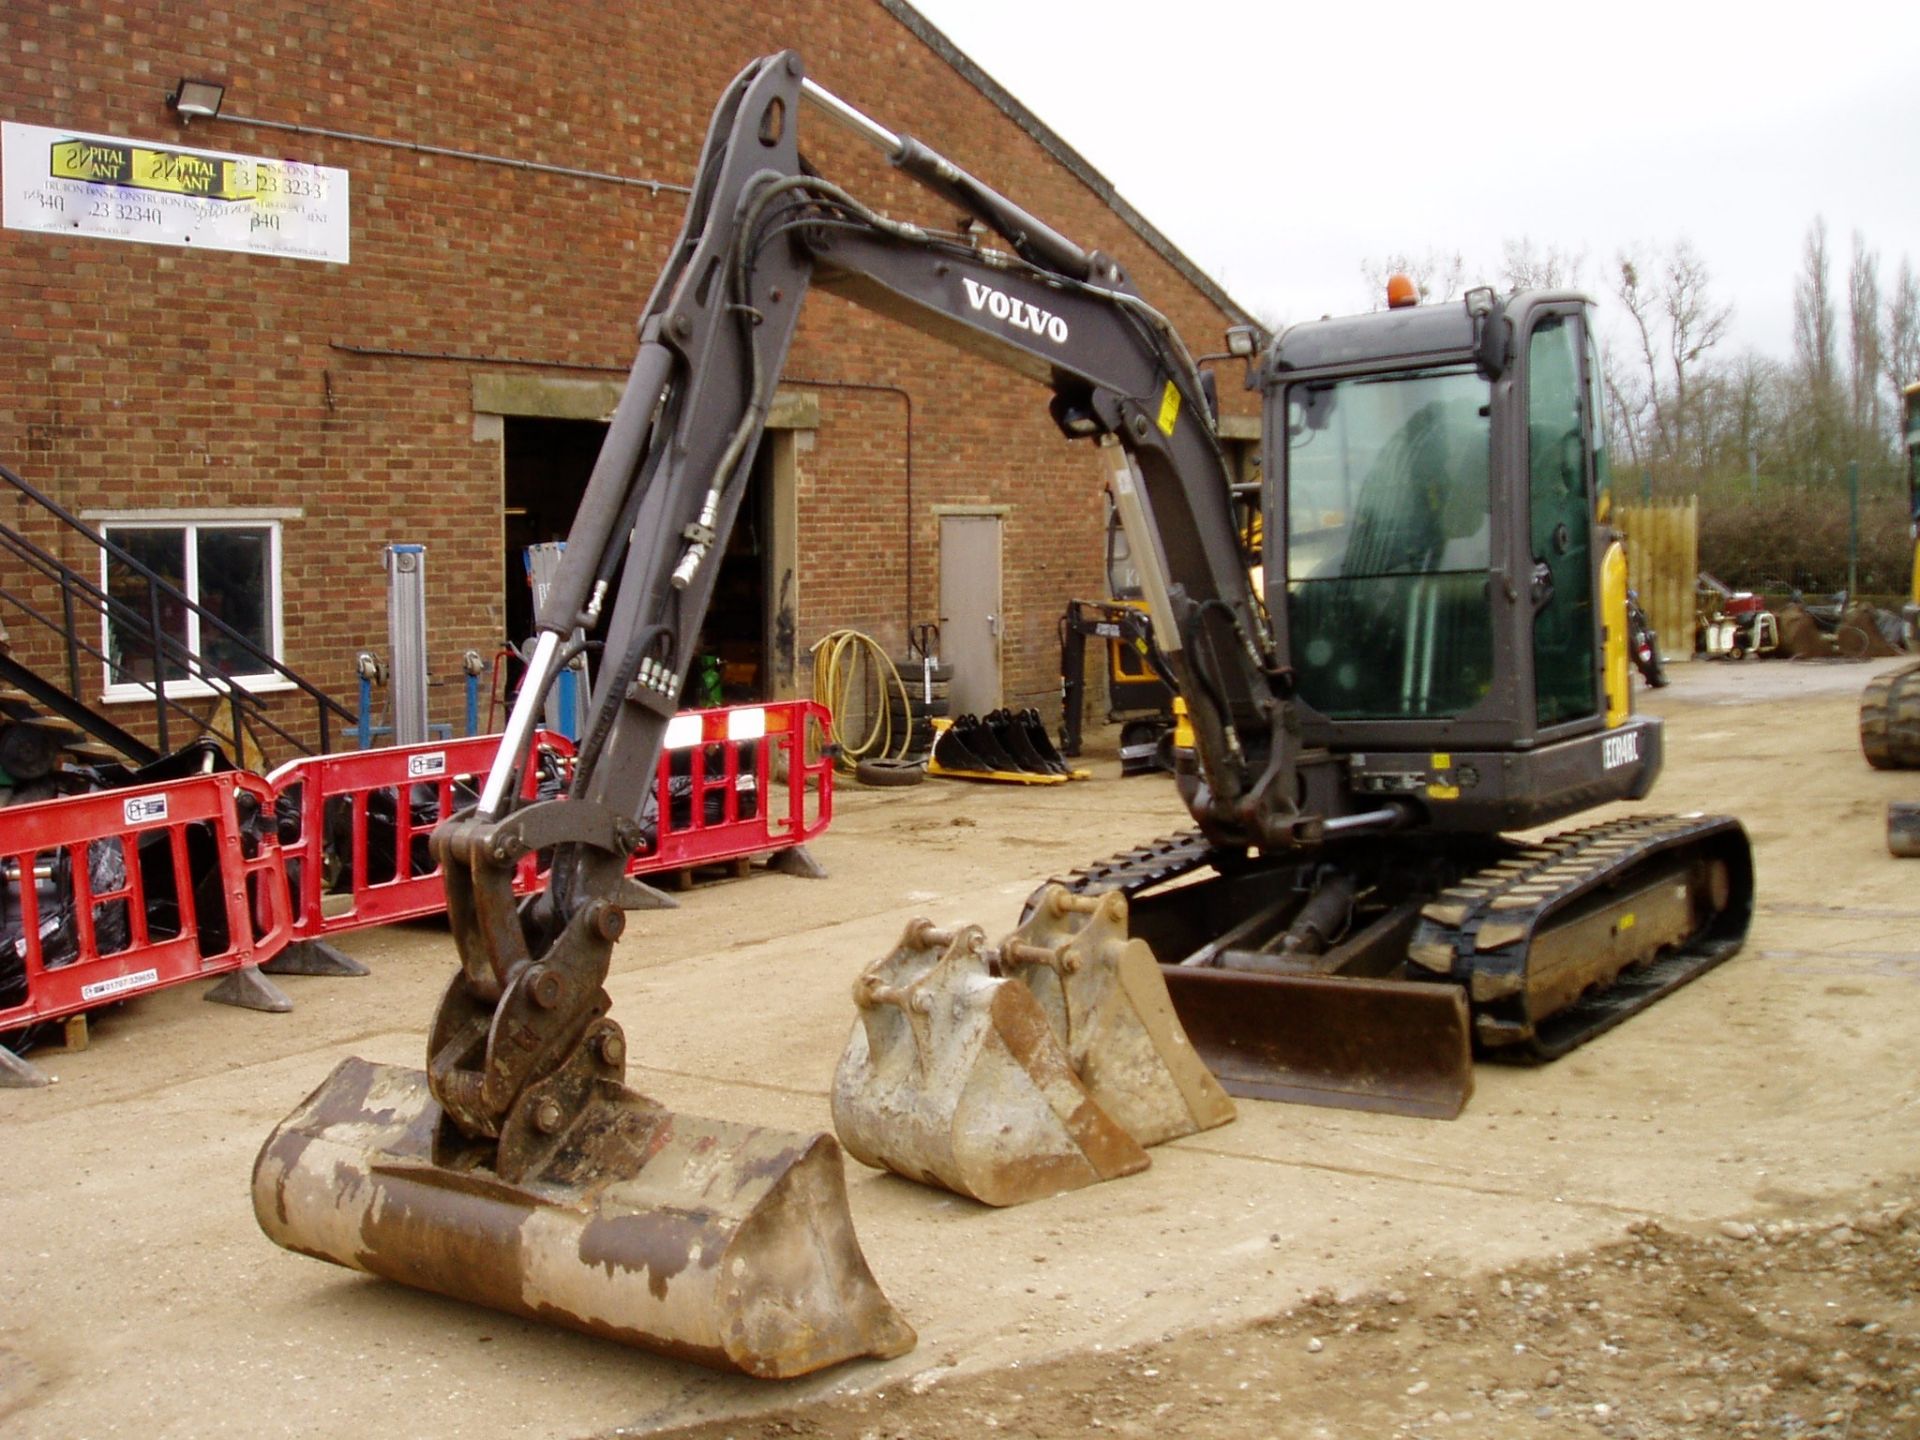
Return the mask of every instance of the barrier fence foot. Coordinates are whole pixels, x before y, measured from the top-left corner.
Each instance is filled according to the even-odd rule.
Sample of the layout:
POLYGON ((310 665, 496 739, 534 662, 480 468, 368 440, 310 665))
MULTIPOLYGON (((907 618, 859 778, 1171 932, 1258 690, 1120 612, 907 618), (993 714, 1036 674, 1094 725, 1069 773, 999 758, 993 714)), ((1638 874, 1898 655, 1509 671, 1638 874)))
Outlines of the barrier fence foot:
POLYGON ((0 1045, 0 1088, 22 1089, 43 1087, 50 1084, 50 1078, 37 1067, 0 1045))
POLYGON ((678 909, 679 901, 671 895, 649 884, 633 875, 628 875, 620 901, 621 909, 629 910, 678 909))
POLYGON ((244 966, 226 975, 203 996, 207 1001, 271 1013, 286 1013, 293 1009, 293 1001, 254 966, 244 966))
POLYGON ((361 977, 371 973, 367 967, 326 941, 309 940, 292 942, 279 954, 258 966, 264 974, 333 977, 361 977))
POLYGON ((828 878, 828 872, 811 854, 805 845, 797 845, 774 853, 768 860, 768 869, 802 878, 815 879, 828 878))

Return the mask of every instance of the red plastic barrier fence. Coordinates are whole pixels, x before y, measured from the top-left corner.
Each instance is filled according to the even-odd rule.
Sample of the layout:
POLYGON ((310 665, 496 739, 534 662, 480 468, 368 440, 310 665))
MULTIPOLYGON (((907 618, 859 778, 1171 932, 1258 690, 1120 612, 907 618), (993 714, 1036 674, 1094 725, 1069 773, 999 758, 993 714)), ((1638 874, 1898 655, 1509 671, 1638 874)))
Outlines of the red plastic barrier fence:
POLYGON ((260 777, 237 771, 9 807, 0 812, 0 1031, 67 1016, 138 993, 224 973, 268 960, 288 943, 291 923, 271 817, 273 793, 260 777))
MULTIPOLYGON (((296 940, 315 940, 352 930, 440 913, 446 908, 441 876, 428 851, 427 836, 441 820, 474 800, 497 751, 498 735, 304 758, 277 769, 268 779, 274 790, 296 940)), ((652 813, 644 823, 651 836, 628 868, 637 874, 692 867, 797 847, 825 829, 832 815, 832 762, 824 753, 826 708, 809 700, 683 713, 669 722, 652 813)), ((521 794, 559 793, 569 775, 574 748, 562 737, 542 730, 535 741, 544 762, 523 774, 521 794)), ((533 857, 525 858, 515 888, 526 894, 546 882, 533 857)))
MULTIPOLYGON (((497 753, 500 735, 305 757, 270 773, 293 916, 293 939, 299 941, 444 912, 445 898, 439 869, 428 851, 428 838, 434 827, 458 809, 473 804, 497 753)), ((563 737, 540 730, 534 742, 542 763, 523 772, 520 795, 532 799, 545 783, 556 795, 563 786, 574 747, 563 737)), ((515 881, 520 894, 542 887, 544 878, 531 855, 521 862, 515 881)))
POLYGON ((831 820, 833 763, 824 752, 829 711, 816 701, 794 700, 681 713, 669 722, 658 770, 654 840, 639 852, 629 872, 644 873, 715 863, 798 846, 823 831, 831 820))

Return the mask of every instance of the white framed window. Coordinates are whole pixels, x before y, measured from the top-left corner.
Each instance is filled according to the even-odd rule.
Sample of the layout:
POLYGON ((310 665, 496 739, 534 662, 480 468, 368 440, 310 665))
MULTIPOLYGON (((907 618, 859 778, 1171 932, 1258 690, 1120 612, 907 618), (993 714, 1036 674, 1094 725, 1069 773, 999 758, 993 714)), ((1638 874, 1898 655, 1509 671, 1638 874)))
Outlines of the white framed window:
POLYGON ((221 694, 201 673, 225 674, 254 693, 286 688, 290 683, 259 657, 283 658, 281 522, 299 512, 237 509, 212 511, 150 511, 89 514, 106 538, 173 589, 151 586, 146 575, 103 549, 100 586, 127 611, 102 618, 104 699, 109 702, 151 699, 150 682, 159 677, 169 698, 221 694), (150 633, 156 618, 160 631, 178 646, 155 645, 150 633))

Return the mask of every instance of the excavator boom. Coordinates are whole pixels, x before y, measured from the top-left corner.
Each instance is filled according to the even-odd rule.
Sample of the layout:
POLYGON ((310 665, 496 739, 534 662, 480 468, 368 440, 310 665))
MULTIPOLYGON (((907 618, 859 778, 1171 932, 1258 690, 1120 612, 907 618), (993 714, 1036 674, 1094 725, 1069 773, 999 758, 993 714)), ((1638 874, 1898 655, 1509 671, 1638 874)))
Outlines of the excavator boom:
MULTIPOLYGON (((1249 590, 1236 541, 1227 474, 1196 367, 1168 323, 1136 294, 1116 262, 1078 247, 923 144, 887 131, 804 78, 798 56, 782 53, 747 67, 716 108, 681 232, 639 323, 640 345, 539 619, 536 647, 478 806, 434 833, 460 963, 432 1022, 424 1072, 346 1062, 266 1143, 255 1171, 255 1209, 271 1237, 291 1248, 417 1285, 760 1374, 792 1374, 854 1356, 898 1354, 913 1334, 879 1293, 852 1237, 834 1144, 671 1113, 623 1086, 627 1044, 603 985, 627 913, 658 899, 624 872, 645 803, 807 289, 815 284, 1047 383, 1064 432, 1098 440, 1135 544, 1163 653, 1187 694, 1203 757, 1192 795, 1196 822, 1224 843, 1288 846, 1310 835, 1294 803, 1292 729, 1262 610, 1249 590), (804 103, 880 145, 892 163, 999 234, 1012 253, 881 217, 802 162, 795 128, 804 103), (571 658, 571 636, 604 626, 605 646, 567 798, 513 809, 514 783, 550 686, 571 658), (548 890, 523 902, 512 893, 514 866, 535 850, 554 855, 548 890)), ((1148 1057, 1135 1068, 1176 1092, 1147 1142, 1111 1128, 1122 1151, 1228 1117, 1232 1106, 1184 1054, 1165 996, 1144 1030, 1130 1013, 1106 1027, 1148 1057)), ((1088 1062, 1052 1056, 1044 1011, 1027 999, 1026 1079, 1051 1064, 1055 1096, 1075 1093, 1088 1062)), ((1067 992, 1094 998, 1140 987, 1142 960, 1115 941, 1067 992)), ((1004 1045, 1005 1025, 962 1045, 1004 1045)), ((985 1178, 982 1197, 1016 1192, 985 1178)))

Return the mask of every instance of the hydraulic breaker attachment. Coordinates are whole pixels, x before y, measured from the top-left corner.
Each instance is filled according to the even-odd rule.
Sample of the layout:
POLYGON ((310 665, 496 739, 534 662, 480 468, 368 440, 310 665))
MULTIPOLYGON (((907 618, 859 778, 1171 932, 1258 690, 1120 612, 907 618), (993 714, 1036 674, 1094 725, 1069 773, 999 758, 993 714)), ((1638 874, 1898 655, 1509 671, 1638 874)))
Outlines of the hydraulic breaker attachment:
POLYGON ((860 974, 853 991, 859 1014, 836 1073, 832 1101, 835 1128, 847 1150, 862 1162, 998 1206, 1017 1204, 1144 1170, 1150 1159, 1137 1141, 1087 1094, 1048 1018, 1024 983, 992 975, 982 932, 972 925, 948 934, 916 919, 893 951, 860 974))
POLYGON ((916 1336, 879 1290, 854 1236, 838 1146, 829 1135, 800 1135, 676 1113, 622 1086, 627 1048, 602 986, 626 910, 650 903, 646 890, 621 876, 638 827, 588 800, 536 803, 500 821, 460 817, 435 830, 431 843, 446 877, 449 921, 463 960, 434 1017, 425 1071, 347 1060, 266 1141, 253 1172, 254 1213, 270 1239, 298 1252, 446 1295, 699 1362, 772 1379, 799 1375, 858 1356, 891 1357, 912 1348, 916 1336), (511 889, 522 856, 549 849, 556 855, 548 892, 519 902, 511 889), (563 890, 592 897, 569 906, 563 890))
POLYGON ((825 1134, 808 1137, 675 1113, 612 1082, 600 1081, 552 1158, 514 1184, 488 1171, 435 1165, 431 1152, 442 1114, 422 1071, 348 1059, 267 1139, 253 1170, 254 1212, 267 1235, 288 1249, 441 1294, 702 1363, 770 1379, 801 1375, 855 1356, 892 1357, 911 1349, 916 1337, 874 1282, 851 1229, 838 1146, 825 1134))
POLYGON ((1235 1117, 1234 1105, 1187 1038, 1150 945, 1128 935, 1128 900, 1118 892, 1083 896, 1056 884, 1042 888, 1028 920, 1000 945, 1000 973, 1024 982, 1041 1004, 1088 1093, 1141 1145, 1150 1146, 1227 1123, 1235 1117))

